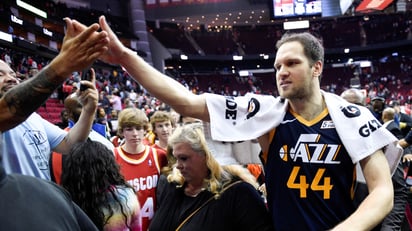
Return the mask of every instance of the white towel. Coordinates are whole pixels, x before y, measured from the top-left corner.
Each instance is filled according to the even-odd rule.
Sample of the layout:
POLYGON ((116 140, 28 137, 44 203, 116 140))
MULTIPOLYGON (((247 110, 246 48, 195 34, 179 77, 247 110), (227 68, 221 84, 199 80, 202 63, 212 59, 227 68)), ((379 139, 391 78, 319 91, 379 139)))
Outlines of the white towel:
MULTIPOLYGON (((287 109, 288 101, 279 97, 251 94, 249 93, 242 97, 228 97, 212 94, 207 94, 206 98, 208 110, 210 115, 211 133, 213 140, 228 141, 248 140, 256 138, 268 132, 272 129, 278 126, 283 119, 287 109)), ((381 125, 367 108, 348 103, 347 101, 334 94, 322 91, 328 110, 333 121, 339 136, 352 159, 353 163, 355 163, 378 150, 384 148, 385 154, 389 162, 392 174, 401 158, 402 150, 397 144, 397 138, 381 125)))

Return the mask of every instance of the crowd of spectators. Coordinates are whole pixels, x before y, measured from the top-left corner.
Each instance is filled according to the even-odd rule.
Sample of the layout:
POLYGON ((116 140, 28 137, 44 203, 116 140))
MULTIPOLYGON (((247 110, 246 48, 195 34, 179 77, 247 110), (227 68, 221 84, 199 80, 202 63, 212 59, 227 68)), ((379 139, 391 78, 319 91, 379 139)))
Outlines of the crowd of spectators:
MULTIPOLYGON (((284 32, 281 22, 265 25, 236 26, 218 30, 204 27, 188 31, 183 25, 168 23, 161 23, 147 22, 149 32, 153 33, 165 47, 179 49, 183 52, 205 55, 238 55, 266 53, 273 53, 273 41, 277 41, 284 32), (202 50, 194 49, 187 40, 188 35, 192 37, 202 50), (254 42, 259 37, 259 43, 254 42), (171 32, 177 36, 170 36, 171 32)), ((345 46, 362 46, 387 43, 412 39, 412 16, 410 12, 400 12, 396 13, 359 15, 344 17, 319 18, 311 21, 310 32, 322 38, 325 48, 330 49, 345 46), (339 36, 334 36, 333 31, 339 31, 339 36)), ((325 67, 321 84, 324 90, 339 94, 347 88, 351 87, 351 79, 357 78, 359 82, 359 87, 366 90, 369 99, 377 96, 385 98, 388 102, 392 100, 398 100, 408 108, 411 100, 409 87, 412 64, 411 58, 400 56, 374 62, 371 67, 361 68, 357 65, 347 65, 337 68, 325 67)), ((240 76, 236 73, 228 72, 224 74, 220 72, 204 74, 193 74, 181 73, 176 67, 175 71, 168 71, 168 75, 176 79, 195 93, 209 92, 225 95, 243 95, 247 92, 261 93, 277 95, 274 73, 251 73, 247 76, 240 76)), ((148 113, 165 106, 151 96, 135 82, 130 79, 125 71, 119 68, 109 66, 96 68, 97 86, 101 94, 102 100, 101 104, 109 118, 113 107, 119 112, 119 98, 123 107, 136 107, 144 109, 148 113)), ((0 47, 0 57, 8 63, 19 75, 22 80, 29 78, 48 64, 49 59, 37 54, 27 54, 0 47)), ((68 7, 63 3, 50 1, 33 1, 34 5, 46 10, 50 18, 58 18, 60 14, 78 18, 81 22, 91 20, 98 15, 94 10, 81 8, 75 9, 68 7)), ((58 90, 53 97, 58 98, 61 102, 76 89, 81 73, 75 72, 58 90)), ((113 19, 112 27, 117 27, 122 24, 113 19)), ((126 37, 127 29, 120 28, 126 37)), ((11 3, 2 3, 3 8, 11 3)))
MULTIPOLYGON (((361 67, 357 65, 325 68, 321 83, 322 89, 339 94, 348 88, 353 87, 350 82, 354 78, 359 80, 359 88, 364 89, 367 96, 367 101, 377 96, 385 99, 387 104, 394 99, 400 101, 405 111, 410 112, 410 106, 412 102, 412 92, 410 91, 412 62, 411 57, 390 57, 384 61, 373 63, 371 67, 361 67)), ((159 109, 171 109, 148 93, 136 82, 129 77, 127 72, 120 68, 108 66, 106 67, 95 67, 96 75, 96 85, 100 93, 100 107, 103 108, 108 118, 111 117, 113 109, 118 113, 124 107, 137 107, 149 114, 159 109)), ((206 75, 187 74, 181 75, 174 72, 168 72, 169 76, 177 80, 195 93, 208 92, 231 96, 242 95, 249 92, 277 95, 274 73, 258 73, 247 76, 241 76, 234 74, 219 75, 218 73, 206 75)), ((9 64, 18 74, 21 80, 27 79, 31 77, 49 62, 47 58, 18 51, 0 47, 0 58, 9 64)), ((59 99, 61 103, 77 88, 81 73, 75 71, 52 97, 59 99)))

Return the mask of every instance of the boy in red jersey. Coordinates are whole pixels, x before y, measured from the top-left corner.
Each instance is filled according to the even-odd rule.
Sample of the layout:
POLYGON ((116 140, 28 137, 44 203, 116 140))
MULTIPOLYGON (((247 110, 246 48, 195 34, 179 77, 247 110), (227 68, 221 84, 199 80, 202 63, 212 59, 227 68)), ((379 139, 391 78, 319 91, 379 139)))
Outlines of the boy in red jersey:
POLYGON ((165 151, 151 147, 143 143, 144 135, 149 123, 146 114, 141 110, 134 108, 127 108, 120 112, 118 119, 118 135, 124 139, 124 143, 114 149, 115 159, 119 163, 121 172, 129 184, 133 186, 137 194, 138 199, 141 206, 142 220, 142 230, 146 231, 154 214, 156 206, 156 190, 161 168, 167 165, 167 161, 165 151))

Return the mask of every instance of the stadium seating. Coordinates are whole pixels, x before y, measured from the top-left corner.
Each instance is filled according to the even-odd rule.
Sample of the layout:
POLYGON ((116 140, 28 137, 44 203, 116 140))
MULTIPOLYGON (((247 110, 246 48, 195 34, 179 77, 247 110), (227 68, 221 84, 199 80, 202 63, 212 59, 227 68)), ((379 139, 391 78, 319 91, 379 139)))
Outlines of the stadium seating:
POLYGON ((37 113, 45 119, 54 124, 61 122, 60 112, 64 109, 64 105, 61 103, 60 103, 58 99, 53 98, 49 98, 45 103, 44 105, 40 107, 37 111, 37 113))

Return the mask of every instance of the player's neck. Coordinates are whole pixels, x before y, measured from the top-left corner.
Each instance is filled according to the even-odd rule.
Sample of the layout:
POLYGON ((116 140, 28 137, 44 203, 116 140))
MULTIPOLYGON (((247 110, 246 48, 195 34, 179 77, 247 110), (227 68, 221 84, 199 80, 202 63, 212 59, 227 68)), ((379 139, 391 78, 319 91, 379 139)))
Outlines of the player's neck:
POLYGON ((311 120, 315 118, 321 113, 323 112, 326 107, 326 105, 322 95, 319 96, 321 97, 315 97, 317 96, 307 99, 295 99, 290 101, 290 106, 292 110, 306 120, 310 121, 311 120))

